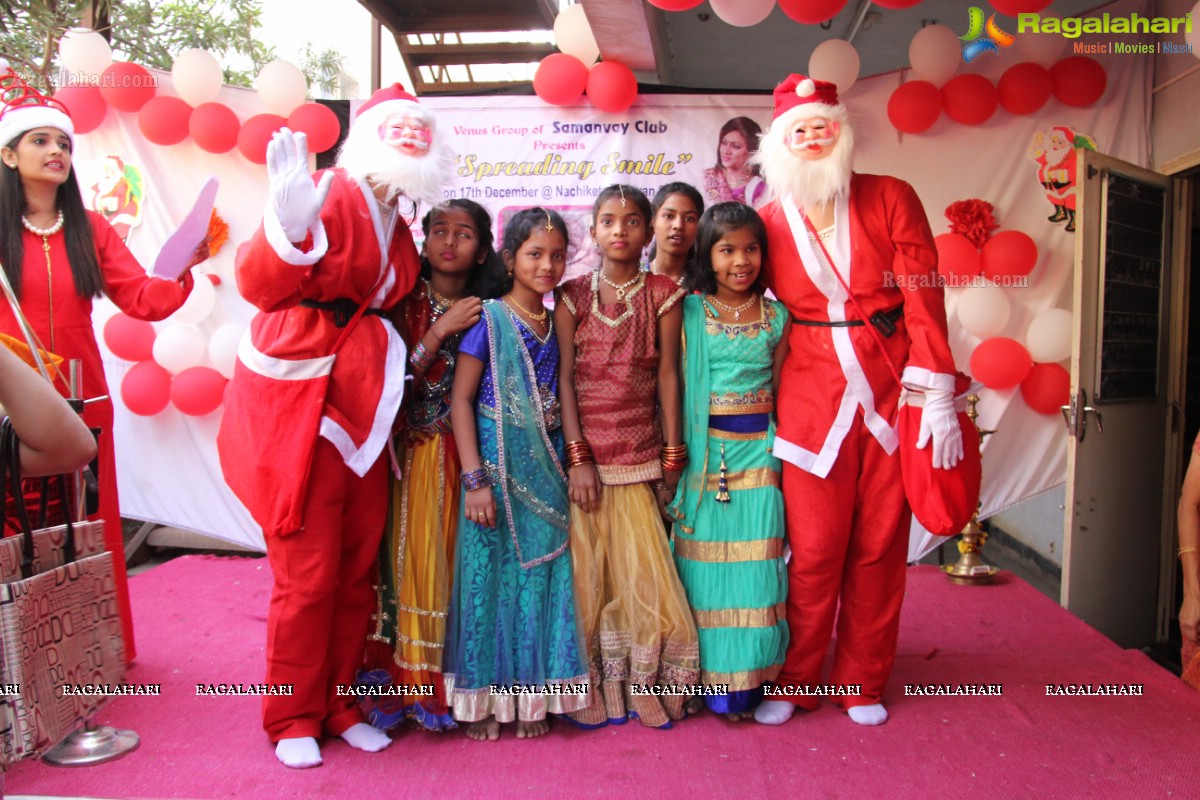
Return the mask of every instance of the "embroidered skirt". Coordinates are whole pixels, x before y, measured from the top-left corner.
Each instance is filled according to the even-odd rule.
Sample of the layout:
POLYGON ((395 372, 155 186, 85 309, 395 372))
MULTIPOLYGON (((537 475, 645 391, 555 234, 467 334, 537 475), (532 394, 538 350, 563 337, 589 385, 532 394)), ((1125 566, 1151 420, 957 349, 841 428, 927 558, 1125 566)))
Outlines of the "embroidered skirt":
MULTIPOLYGON (((474 723, 493 715, 500 722, 541 720, 549 713, 568 713, 588 705, 587 669, 582 656, 573 587, 571 559, 568 552, 528 568, 523 568, 507 524, 505 503, 496 502, 496 528, 481 527, 460 514, 454 585, 446 643, 445 674, 446 692, 455 720, 474 723)), ((481 457, 485 463, 497 464, 496 422, 485 416, 476 415, 481 457)), ((561 454, 562 436, 557 430, 549 435, 561 454)), ((518 526, 539 524, 535 514, 518 521, 518 526)))
POLYGON ((624 722, 628 715, 636 715, 645 726, 662 727, 683 716, 683 694, 663 694, 661 690, 694 686, 699 676, 698 639, 687 600, 674 567, 663 524, 651 488, 645 483, 602 487, 599 509, 588 513, 571 504, 571 553, 574 566, 577 602, 587 648, 593 692, 592 701, 587 710, 572 715, 573 721, 590 726, 624 722))
MULTIPOLYGON (((721 713, 742 712, 753 708, 762 700, 762 685, 774 679, 782 667, 788 639, 785 604, 788 579, 783 558, 785 527, 778 461, 767 453, 767 433, 733 433, 710 428, 704 490, 694 508, 686 509, 689 525, 677 524, 673 545, 676 566, 699 631, 702 682, 708 687, 726 687, 728 694, 704 695, 708 708, 721 713), (716 502, 723 445, 729 503, 716 502)), ((688 468, 705 470, 702 463, 688 468)))
POLYGON ((408 718, 427 730, 438 731, 457 728, 446 705, 442 669, 446 619, 450 601, 460 497, 460 468, 453 433, 436 433, 404 450, 402 480, 393 480, 388 527, 381 546, 377 618, 381 611, 386 617, 377 623, 368 641, 365 669, 360 675, 360 684, 392 688, 399 693, 366 696, 363 703, 364 715, 371 724, 386 731, 408 718))

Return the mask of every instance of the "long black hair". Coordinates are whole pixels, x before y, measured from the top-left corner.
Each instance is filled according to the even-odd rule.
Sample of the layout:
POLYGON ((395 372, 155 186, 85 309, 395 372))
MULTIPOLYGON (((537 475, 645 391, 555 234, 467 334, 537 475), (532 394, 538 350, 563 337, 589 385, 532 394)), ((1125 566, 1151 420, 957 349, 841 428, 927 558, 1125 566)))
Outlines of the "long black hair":
MULTIPOLYGON (((688 198, 693 204, 698 214, 702 214, 705 209, 704 201, 700 192, 691 184, 684 182, 673 182, 662 185, 656 192, 652 201, 652 211, 653 215, 649 222, 652 231, 654 227, 654 222, 659 211, 669 197, 674 194, 680 194, 688 198)), ((648 257, 652 263, 656 257, 657 249, 657 241, 651 244, 648 257)), ((688 254, 688 261, 694 260, 696 252, 696 243, 694 239, 688 254)))
MULTIPOLYGON (((720 169, 724 167, 721 161, 721 143, 729 132, 739 132, 743 137, 750 155, 757 151, 762 130, 759 124, 749 117, 741 116, 729 119, 722 127, 719 132, 715 168, 720 169)), ((760 167, 752 160, 747 162, 753 175, 760 176, 760 167)))
MULTIPOLYGON (((421 220, 422 231, 427 240, 433 221, 434 215, 447 208, 458 208, 470 215, 476 229, 478 244, 474 258, 478 259, 480 252, 486 253, 482 263, 476 262, 471 268, 465 287, 465 295, 489 299, 501 296, 506 291, 503 287, 505 267, 494 246, 494 239, 491 216, 483 206, 467 198, 452 198, 430 210, 421 220)), ((432 277, 432 266, 422 250, 420 270, 420 276, 428 281, 432 277)))
MULTIPOLYGON (((736 200, 717 204, 707 209, 701 217, 696 243, 698 256, 689 262, 684 284, 687 291, 711 294, 716 293, 717 283, 711 255, 712 249, 727 232, 743 228, 749 228, 759 243, 763 266, 767 262, 768 250, 765 226, 759 214, 751 207, 736 200)), ((761 269, 754 288, 760 292, 765 286, 764 273, 761 269)))
MULTIPOLYGON (((562 233, 565 248, 569 251, 570 243, 569 230, 564 220, 557 211, 539 206, 523 209, 508 219, 504 227, 502 250, 515 258, 522 244, 531 236, 535 229, 544 228, 549 224, 562 233)), ((512 289, 514 281, 513 274, 505 272, 503 294, 512 289)))
MULTIPOLYGON (((84 207, 73 162, 67 179, 57 190, 56 207, 63 212, 65 242, 76 291, 81 297, 98 297, 104 293, 105 283, 97 259, 91 222, 84 207)), ((3 260, 3 267, 17 298, 21 298, 24 250, 22 217, 26 207, 25 195, 21 177, 17 168, 0 167, 0 256, 3 260)), ((7 144, 8 148, 15 151, 21 139, 30 132, 25 131, 7 144)))

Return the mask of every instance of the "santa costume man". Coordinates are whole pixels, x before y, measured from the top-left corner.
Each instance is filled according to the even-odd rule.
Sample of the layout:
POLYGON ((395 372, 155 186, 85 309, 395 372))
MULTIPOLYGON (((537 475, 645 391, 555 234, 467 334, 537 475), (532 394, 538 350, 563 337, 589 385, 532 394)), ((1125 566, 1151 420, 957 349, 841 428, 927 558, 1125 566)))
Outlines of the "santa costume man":
POLYGON ((873 726, 887 720, 881 697, 893 665, 904 584, 910 514, 902 483, 895 422, 900 392, 889 359, 907 387, 926 392, 917 446, 933 446, 933 466, 950 468, 962 457, 962 440, 953 404, 955 369, 948 342, 942 290, 937 286, 937 253, 926 215, 913 189, 900 179, 851 172, 854 132, 834 85, 793 74, 775 89, 774 121, 761 140, 758 160, 775 199, 762 210, 772 256, 766 272, 769 285, 794 317, 777 400, 778 426, 774 454, 781 458, 789 548, 787 613, 791 641, 777 682, 782 697, 762 703, 755 718, 766 725, 786 722, 797 707, 815 710, 819 697, 797 692, 818 685, 836 619, 837 641, 829 683, 861 686, 860 694, 841 699, 852 720, 873 726), (832 267, 836 268, 853 293, 853 302, 832 267))
POLYGON ((338 688, 353 684, 374 603, 371 573, 385 523, 387 503, 387 440, 401 401, 406 353, 404 343, 383 316, 413 288, 420 266, 410 229, 418 202, 436 202, 450 163, 430 115, 399 84, 377 91, 358 112, 333 169, 310 176, 305 135, 282 129, 268 147, 269 199, 261 228, 239 251, 236 274, 241 295, 260 309, 241 345, 217 442, 225 479, 262 528, 274 581, 268 617, 267 684, 293 686, 291 696, 267 696, 263 703, 263 724, 280 760, 290 768, 320 765, 319 736, 340 736, 358 750, 379 751, 391 743, 387 735, 365 723, 353 696, 339 696, 338 688))

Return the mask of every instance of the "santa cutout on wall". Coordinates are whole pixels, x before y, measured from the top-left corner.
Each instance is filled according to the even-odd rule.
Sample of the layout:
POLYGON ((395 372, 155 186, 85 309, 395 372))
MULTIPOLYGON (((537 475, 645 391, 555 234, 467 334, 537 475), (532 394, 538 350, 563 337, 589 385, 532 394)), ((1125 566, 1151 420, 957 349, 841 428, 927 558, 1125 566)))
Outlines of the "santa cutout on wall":
POLYGON ((1028 152, 1032 160, 1038 164, 1037 178, 1045 190, 1047 199, 1054 208, 1054 213, 1047 220, 1053 223, 1066 222, 1065 230, 1073 233, 1075 229, 1076 201, 1076 149, 1097 150, 1094 139, 1065 125, 1052 127, 1049 132, 1038 131, 1033 136, 1028 152))

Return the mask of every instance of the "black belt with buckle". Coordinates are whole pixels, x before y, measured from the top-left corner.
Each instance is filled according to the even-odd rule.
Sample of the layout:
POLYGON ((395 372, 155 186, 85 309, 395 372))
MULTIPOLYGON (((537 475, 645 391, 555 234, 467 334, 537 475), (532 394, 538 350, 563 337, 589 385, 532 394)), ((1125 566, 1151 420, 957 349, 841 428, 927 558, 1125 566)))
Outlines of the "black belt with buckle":
MULTIPOLYGON (((307 299, 301 300, 299 305, 306 307, 332 312, 334 324, 339 328, 343 328, 347 325, 359 308, 359 303, 346 298, 340 298, 329 302, 307 299)), ((387 313, 381 309, 368 307, 364 310, 364 314, 386 317, 387 313)))
MULTIPOLYGON (((895 324, 903 315, 903 305, 888 311, 879 311, 871 315, 870 322, 884 337, 889 337, 895 333, 897 329, 895 324)), ((818 327, 856 327, 865 325, 865 321, 860 319, 837 321, 828 321, 806 320, 800 319, 793 316, 793 322, 798 325, 818 327)))

